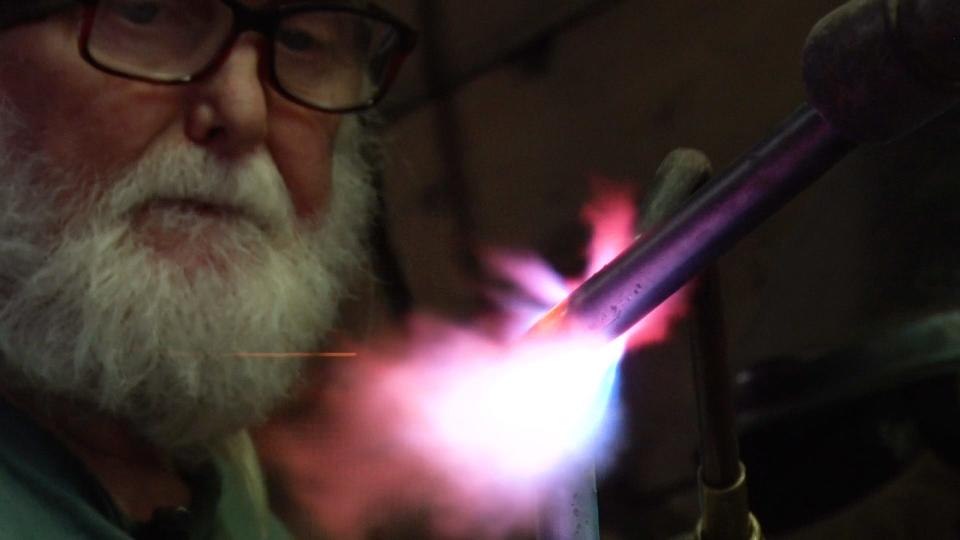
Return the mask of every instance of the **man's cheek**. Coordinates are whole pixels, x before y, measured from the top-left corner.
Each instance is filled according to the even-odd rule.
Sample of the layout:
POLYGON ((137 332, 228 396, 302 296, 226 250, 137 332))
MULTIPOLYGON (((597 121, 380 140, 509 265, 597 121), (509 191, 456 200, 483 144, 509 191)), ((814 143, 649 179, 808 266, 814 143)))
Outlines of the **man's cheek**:
POLYGON ((270 122, 267 146, 282 175, 298 217, 302 219, 308 219, 323 211, 329 194, 332 172, 332 163, 335 141, 342 120, 341 116, 308 110, 272 93, 268 94, 270 122))
POLYGON ((299 219, 309 219, 322 212, 329 195, 332 172, 332 161, 329 157, 332 150, 315 149, 311 151, 302 145, 294 145, 290 147, 275 146, 270 149, 284 181, 285 187, 299 219))

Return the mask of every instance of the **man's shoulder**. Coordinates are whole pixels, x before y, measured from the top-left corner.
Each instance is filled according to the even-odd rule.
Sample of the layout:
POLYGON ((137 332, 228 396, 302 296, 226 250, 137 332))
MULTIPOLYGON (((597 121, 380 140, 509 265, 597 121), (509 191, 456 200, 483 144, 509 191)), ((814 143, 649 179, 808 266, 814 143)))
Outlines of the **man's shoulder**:
MULTIPOLYGON (((0 540, 109 540, 130 539, 126 529, 132 524, 122 517, 106 492, 83 464, 51 435, 37 426, 27 415, 0 400, 0 540)), ((240 439, 239 452, 231 454, 234 459, 215 459, 208 469, 211 473, 202 484, 207 487, 194 495, 200 501, 207 500, 197 508, 207 518, 196 520, 198 525, 191 536, 236 540, 287 540, 292 538, 270 510, 253 448, 248 439, 240 439)))
POLYGON ((0 540, 46 540, 54 538, 76 540, 98 540, 127 539, 121 530, 94 511, 89 505, 64 491, 37 489, 0 465, 0 540))
POLYGON ((239 438, 234 440, 230 450, 221 454, 216 461, 218 470, 221 476, 221 496, 218 502, 217 514, 221 533, 226 539, 289 540, 293 538, 286 528, 271 510, 268 502, 265 483, 262 476, 256 451, 248 435, 244 434, 239 438))
POLYGON ((17 445, 16 436, 23 434, 11 433, 5 429, 0 434, 0 540, 45 540, 54 538, 75 540, 98 539, 108 540, 126 538, 118 527, 109 521, 91 498, 89 490, 82 482, 82 477, 75 476, 69 468, 57 463, 57 449, 48 449, 50 453, 44 452, 35 445, 28 446, 32 453, 27 453, 22 445, 17 445))

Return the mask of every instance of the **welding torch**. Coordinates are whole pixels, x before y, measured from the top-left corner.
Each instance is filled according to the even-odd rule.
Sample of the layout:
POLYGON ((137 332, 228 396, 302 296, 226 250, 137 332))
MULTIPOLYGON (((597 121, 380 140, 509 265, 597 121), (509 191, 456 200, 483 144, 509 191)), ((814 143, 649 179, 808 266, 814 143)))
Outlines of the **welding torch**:
MULTIPOLYGON (((819 21, 808 36, 803 55, 803 75, 809 103, 804 104, 769 135, 692 196, 686 206, 653 233, 640 238, 553 308, 535 327, 535 332, 562 332, 568 329, 587 329, 612 339, 624 333, 733 245, 805 189, 860 144, 888 142, 908 134, 960 104, 960 3, 955 0, 851 0, 819 21)), ((577 540, 600 537, 598 531, 576 536, 577 540)))

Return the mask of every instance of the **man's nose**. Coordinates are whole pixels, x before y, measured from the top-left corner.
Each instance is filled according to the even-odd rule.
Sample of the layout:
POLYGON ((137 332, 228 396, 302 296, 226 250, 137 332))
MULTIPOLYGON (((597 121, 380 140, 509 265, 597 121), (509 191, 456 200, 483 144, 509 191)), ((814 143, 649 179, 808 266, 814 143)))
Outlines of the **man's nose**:
POLYGON ((266 139, 268 127, 267 95, 261 68, 262 56, 257 37, 253 35, 242 35, 235 42, 221 63, 210 73, 190 85, 186 98, 186 134, 189 139, 223 157, 236 157, 252 151, 266 139))

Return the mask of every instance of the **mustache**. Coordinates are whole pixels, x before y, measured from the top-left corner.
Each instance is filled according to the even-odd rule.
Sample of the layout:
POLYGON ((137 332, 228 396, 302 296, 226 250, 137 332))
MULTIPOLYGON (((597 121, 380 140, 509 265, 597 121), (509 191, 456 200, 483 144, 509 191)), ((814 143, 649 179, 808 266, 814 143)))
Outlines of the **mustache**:
POLYGON ((157 148, 147 154, 104 188, 97 210, 112 221, 128 220, 137 213, 153 206, 181 206, 203 211, 212 211, 249 220, 265 233, 274 236, 292 233, 295 225, 295 212, 282 176, 271 156, 263 149, 238 162, 226 162, 199 149, 189 147, 157 148))

